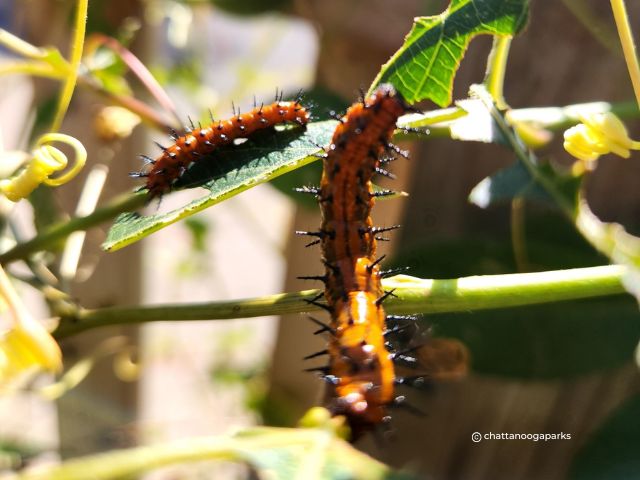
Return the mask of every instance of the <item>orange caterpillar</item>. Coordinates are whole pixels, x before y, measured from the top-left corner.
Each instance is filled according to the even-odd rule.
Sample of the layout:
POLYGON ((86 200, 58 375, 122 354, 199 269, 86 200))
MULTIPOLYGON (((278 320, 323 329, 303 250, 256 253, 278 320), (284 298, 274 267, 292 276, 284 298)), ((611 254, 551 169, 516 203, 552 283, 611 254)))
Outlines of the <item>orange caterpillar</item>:
POLYGON ((151 167, 145 171, 131 173, 131 177, 146 177, 145 185, 150 199, 161 196, 170 191, 174 183, 186 170, 190 164, 202 157, 210 154, 222 146, 233 144, 235 140, 248 137, 258 130, 264 130, 283 123, 295 123, 304 126, 309 122, 310 114, 301 104, 299 98, 293 101, 284 101, 280 99, 270 105, 255 107, 252 111, 242 114, 238 113, 230 119, 217 121, 212 120, 211 124, 205 127, 187 129, 185 135, 179 135, 174 131, 172 137, 174 143, 168 147, 157 144, 163 152, 155 159, 144 155, 140 157, 151 167))
POLYGON ((316 369, 323 372, 333 392, 329 408, 334 415, 345 415, 355 438, 384 421, 388 415, 387 407, 396 401, 395 390, 396 377, 393 360, 399 354, 390 353, 385 345, 385 312, 381 303, 392 293, 382 291, 379 261, 376 257, 376 234, 393 228, 378 228, 373 226, 370 214, 374 203, 374 197, 393 193, 388 191, 373 193, 371 179, 377 173, 390 175, 379 167, 386 152, 393 151, 403 155, 407 154, 389 143, 398 119, 409 108, 391 85, 382 85, 370 96, 351 106, 336 128, 330 146, 323 157, 323 172, 320 189, 301 189, 316 194, 321 207, 323 220, 319 232, 298 232, 318 236, 321 244, 326 268, 324 277, 304 277, 324 280, 326 305, 311 301, 315 305, 323 307, 331 313, 331 323, 322 329, 330 333, 328 349, 308 357, 329 353, 329 367, 316 369))

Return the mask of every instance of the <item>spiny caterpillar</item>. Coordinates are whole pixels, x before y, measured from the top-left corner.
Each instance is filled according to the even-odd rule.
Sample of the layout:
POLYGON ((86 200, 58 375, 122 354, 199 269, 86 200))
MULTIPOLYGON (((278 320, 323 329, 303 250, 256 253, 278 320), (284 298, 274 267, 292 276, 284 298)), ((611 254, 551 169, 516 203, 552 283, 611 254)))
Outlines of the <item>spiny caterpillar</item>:
POLYGON ((145 187, 148 191, 149 200, 161 196, 171 190, 174 183, 186 171, 190 164, 211 153, 223 146, 232 145, 238 139, 248 138, 257 131, 269 129, 277 125, 287 123, 295 123, 304 127, 310 120, 310 114, 301 103, 300 94, 294 101, 282 101, 282 92, 279 98, 276 92, 276 101, 269 105, 256 106, 249 112, 243 114, 234 112, 234 116, 227 120, 221 120, 215 121, 211 115, 211 123, 204 127, 196 127, 192 124, 182 136, 173 131, 171 137, 174 143, 167 147, 157 144, 162 151, 155 159, 145 155, 141 155, 142 160, 150 167, 146 170, 130 173, 132 177, 146 177, 145 187))
POLYGON ((322 224, 318 232, 296 232, 305 235, 317 236, 322 248, 325 275, 299 278, 322 280, 325 284, 326 305, 319 302, 321 295, 308 302, 328 310, 332 321, 327 325, 312 319, 323 327, 318 332, 329 332, 328 349, 306 357, 311 358, 324 354, 329 354, 329 366, 309 369, 321 372, 332 390, 332 399, 328 407, 333 414, 345 416, 352 432, 352 440, 388 419, 388 408, 402 398, 395 395, 395 384, 404 382, 396 377, 394 360, 408 360, 404 352, 389 352, 384 335, 388 332, 386 320, 399 320, 386 316, 382 303, 393 291, 383 291, 381 279, 384 275, 379 266, 382 258, 376 258, 376 242, 380 233, 397 227, 382 228, 373 226, 371 212, 375 197, 394 193, 390 191, 373 192, 371 179, 376 173, 391 176, 379 166, 389 159, 388 154, 408 155, 390 142, 398 117, 410 109, 392 85, 381 85, 370 96, 351 106, 339 122, 330 143, 323 156, 323 173, 319 188, 303 188, 298 191, 316 194, 322 213, 322 224))

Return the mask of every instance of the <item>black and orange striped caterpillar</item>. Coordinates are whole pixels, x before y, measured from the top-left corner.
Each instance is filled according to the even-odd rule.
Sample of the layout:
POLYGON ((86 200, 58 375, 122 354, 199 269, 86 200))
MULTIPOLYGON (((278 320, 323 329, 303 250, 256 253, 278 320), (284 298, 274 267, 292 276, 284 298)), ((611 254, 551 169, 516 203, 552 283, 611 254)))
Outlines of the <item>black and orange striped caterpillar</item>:
POLYGON ((243 114, 236 112, 231 119, 215 121, 211 115, 211 123, 205 127, 192 125, 182 135, 172 130, 171 137, 174 143, 167 147, 157 143, 162 152, 154 159, 146 155, 140 155, 147 168, 137 172, 132 172, 129 176, 146 178, 145 186, 150 200, 171 191, 175 182, 180 178, 192 163, 226 145, 233 145, 236 140, 249 137, 257 131, 269 129, 279 124, 292 123, 304 126, 310 121, 310 113, 301 103, 300 94, 294 101, 282 101, 282 93, 276 93, 276 101, 268 105, 255 105, 251 111, 243 114))
POLYGON ((388 408, 399 401, 395 393, 395 384, 402 381, 396 375, 394 365, 396 359, 410 359, 402 352, 390 352, 384 335, 389 331, 383 303, 394 292, 382 290, 381 279, 384 275, 380 268, 381 258, 376 258, 376 241, 379 233, 398 227, 383 228, 372 226, 371 211, 376 197, 395 193, 390 191, 373 192, 372 177, 376 174, 390 175, 380 166, 388 154, 408 155, 390 142, 398 117, 408 111, 409 107, 391 85, 381 85, 371 95, 352 105, 339 121, 330 145, 323 155, 323 172, 320 187, 298 189, 303 192, 315 194, 321 207, 322 223, 318 232, 296 232, 319 237, 314 243, 321 243, 325 268, 325 275, 299 278, 322 280, 325 284, 324 296, 326 304, 320 302, 321 295, 309 302, 325 309, 332 315, 329 325, 311 319, 322 326, 321 331, 329 333, 328 349, 306 357, 311 358, 325 354, 329 355, 329 366, 310 369, 320 371, 332 390, 331 400, 328 407, 334 415, 344 415, 351 429, 353 440, 388 419, 388 408))

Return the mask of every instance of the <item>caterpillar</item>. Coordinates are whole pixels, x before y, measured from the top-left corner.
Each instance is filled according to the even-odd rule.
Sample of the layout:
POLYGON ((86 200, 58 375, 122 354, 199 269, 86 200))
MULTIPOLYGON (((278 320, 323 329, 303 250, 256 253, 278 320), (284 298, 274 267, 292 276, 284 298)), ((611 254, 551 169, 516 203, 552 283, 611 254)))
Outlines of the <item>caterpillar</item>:
POLYGON ((388 153, 406 156, 405 152, 390 143, 397 119, 410 108, 391 85, 381 85, 372 94, 351 106, 339 121, 330 144, 323 155, 323 172, 319 188, 305 188, 299 190, 317 195, 322 215, 322 222, 318 232, 296 232, 317 237, 322 249, 325 272, 323 276, 299 278, 322 280, 325 284, 324 295, 327 304, 319 303, 321 296, 308 301, 327 310, 331 316, 330 324, 324 324, 315 319, 330 336, 327 349, 306 358, 311 358, 324 354, 329 354, 329 366, 310 369, 322 372, 332 391, 329 409, 333 415, 343 415, 351 428, 352 440, 388 419, 388 407, 396 402, 394 386, 397 382, 394 366, 394 358, 403 356, 402 352, 391 353, 385 343, 386 315, 382 304, 393 292, 383 291, 381 280, 383 273, 380 269, 381 258, 376 257, 377 234, 397 227, 382 228, 373 226, 371 212, 375 197, 394 193, 389 191, 373 192, 371 179, 376 174, 390 175, 379 166, 388 158, 388 153))
POLYGON ((211 154, 222 146, 231 145, 238 139, 247 138, 257 131, 272 128, 277 124, 292 123, 304 126, 310 121, 309 111, 301 104, 300 94, 294 101, 282 101, 282 92, 279 99, 276 92, 276 101, 269 105, 256 106, 249 112, 242 114, 238 112, 231 119, 215 121, 211 114, 211 123, 204 127, 200 126, 196 128, 193 124, 181 136, 173 130, 171 137, 174 143, 167 147, 157 144, 161 151, 160 155, 154 159, 146 155, 140 155, 147 169, 139 172, 131 172, 129 176, 146 178, 146 187, 150 199, 161 196, 171 190, 173 185, 194 161, 211 154))

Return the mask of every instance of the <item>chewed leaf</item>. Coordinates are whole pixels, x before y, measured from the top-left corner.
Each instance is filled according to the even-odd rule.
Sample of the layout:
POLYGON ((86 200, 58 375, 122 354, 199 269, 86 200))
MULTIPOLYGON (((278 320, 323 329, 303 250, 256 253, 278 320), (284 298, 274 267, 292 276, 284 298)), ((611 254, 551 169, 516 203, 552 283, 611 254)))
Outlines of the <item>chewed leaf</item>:
POLYGON ((336 122, 332 120, 307 125, 306 130, 295 128, 256 135, 242 144, 218 150, 213 154, 194 163, 175 185, 176 189, 199 186, 209 191, 205 195, 169 212, 146 215, 133 212, 127 212, 120 215, 112 226, 102 247, 106 251, 115 251, 169 225, 255 186, 270 180, 318 159, 312 155, 318 151, 318 145, 326 145, 330 141, 336 122))
POLYGON ((519 32, 525 24, 528 14, 528 0, 452 0, 448 9, 440 15, 416 18, 413 27, 407 36, 403 45, 383 67, 370 88, 370 92, 381 83, 392 83, 409 103, 415 103, 428 98, 443 108, 451 103, 451 95, 454 76, 470 41, 477 35, 483 34, 498 35, 513 35, 519 32))

